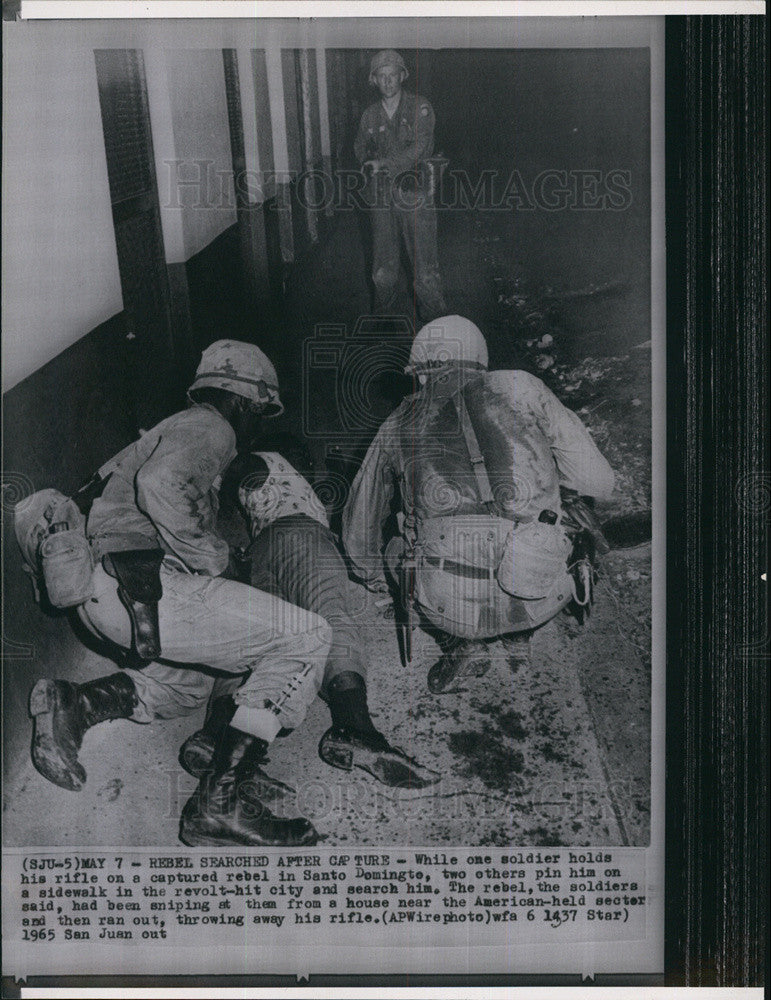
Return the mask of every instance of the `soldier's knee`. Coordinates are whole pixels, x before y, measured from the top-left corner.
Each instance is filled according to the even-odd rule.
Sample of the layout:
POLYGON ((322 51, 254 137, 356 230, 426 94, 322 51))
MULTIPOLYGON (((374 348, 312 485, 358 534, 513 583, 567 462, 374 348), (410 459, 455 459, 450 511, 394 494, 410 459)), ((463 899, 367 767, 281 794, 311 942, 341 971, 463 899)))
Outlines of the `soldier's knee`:
POLYGON ((308 612, 309 617, 308 624, 308 630, 314 642, 328 650, 332 640, 332 628, 325 618, 312 612, 308 612))

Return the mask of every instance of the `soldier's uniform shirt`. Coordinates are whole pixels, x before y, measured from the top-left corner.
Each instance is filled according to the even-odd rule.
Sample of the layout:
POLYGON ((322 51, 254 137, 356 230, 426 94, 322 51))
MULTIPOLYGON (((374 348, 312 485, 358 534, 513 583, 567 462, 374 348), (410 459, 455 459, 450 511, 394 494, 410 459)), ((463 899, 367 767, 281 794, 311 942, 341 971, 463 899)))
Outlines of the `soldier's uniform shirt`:
MULTIPOLYGON (((320 687, 332 633, 324 618, 221 575, 229 563, 229 545, 216 531, 220 477, 236 454, 236 434, 214 406, 194 405, 158 424, 116 457, 117 465, 100 498, 94 501, 87 523, 87 534, 97 559, 107 552, 160 546, 166 554, 161 567, 162 596, 158 608, 162 658, 138 670, 128 669, 137 690, 138 705, 132 717, 139 722, 188 714, 206 703, 214 681, 210 674, 180 666, 203 664, 214 669, 247 677, 234 696, 239 705, 232 725, 268 740, 282 727, 296 728, 320 687)), ((79 608, 80 617, 92 631, 127 649, 132 645, 129 617, 118 596, 116 582, 98 562, 94 574, 94 597, 79 608)))
POLYGON ((381 100, 369 106, 363 113, 354 146, 354 151, 360 163, 370 159, 383 160, 385 168, 393 178, 404 171, 418 169, 420 163, 432 155, 434 148, 434 136, 435 118, 431 104, 423 97, 403 90, 395 112, 390 119, 381 100))
POLYGON ((216 532, 219 478, 236 455, 236 439, 233 429, 214 407, 205 404, 192 406, 162 421, 121 453, 118 466, 112 474, 101 496, 94 501, 88 520, 88 535, 97 558, 104 552, 159 546, 179 559, 188 570, 217 577, 228 566, 229 546, 216 532))

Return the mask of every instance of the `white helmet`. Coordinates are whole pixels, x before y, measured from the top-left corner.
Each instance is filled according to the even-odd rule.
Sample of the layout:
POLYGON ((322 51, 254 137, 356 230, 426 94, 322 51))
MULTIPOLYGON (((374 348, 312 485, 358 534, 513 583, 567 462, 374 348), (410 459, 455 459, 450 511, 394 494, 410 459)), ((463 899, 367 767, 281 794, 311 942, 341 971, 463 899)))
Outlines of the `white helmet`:
POLYGON ((413 343, 405 373, 410 374, 449 364, 486 370, 488 366, 488 352, 486 342, 479 328, 469 320, 456 314, 438 318, 425 325, 417 334, 413 343))
POLYGON ((220 388, 241 396, 265 407, 264 416, 276 417, 285 410, 279 398, 278 382, 274 366, 263 352, 255 345, 233 340, 218 340, 204 350, 194 381, 187 393, 202 387, 220 388))

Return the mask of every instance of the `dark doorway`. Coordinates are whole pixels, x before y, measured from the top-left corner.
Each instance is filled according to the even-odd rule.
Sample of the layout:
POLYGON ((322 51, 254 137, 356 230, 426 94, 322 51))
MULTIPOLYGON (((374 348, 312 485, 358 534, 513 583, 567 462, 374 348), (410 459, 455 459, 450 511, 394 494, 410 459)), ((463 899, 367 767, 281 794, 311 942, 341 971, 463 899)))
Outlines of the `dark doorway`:
POLYGON ((142 51, 129 49, 94 50, 118 260, 126 320, 135 416, 138 427, 147 427, 167 413, 174 400, 173 366, 175 354, 171 320, 168 280, 160 218, 142 51))
POLYGON ((236 49, 223 49, 225 85, 236 203, 238 233, 241 263, 243 274, 243 296, 245 309, 252 310, 266 304, 271 294, 271 269, 269 265, 269 249, 266 238, 264 209, 262 204, 251 205, 248 196, 248 179, 238 59, 236 49))

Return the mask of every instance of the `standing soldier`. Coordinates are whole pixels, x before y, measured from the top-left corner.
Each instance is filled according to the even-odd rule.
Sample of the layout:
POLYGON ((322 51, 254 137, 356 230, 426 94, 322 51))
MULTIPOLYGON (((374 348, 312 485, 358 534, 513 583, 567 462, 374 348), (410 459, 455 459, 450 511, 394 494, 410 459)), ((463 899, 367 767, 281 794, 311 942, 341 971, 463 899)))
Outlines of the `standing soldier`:
POLYGON ((461 674, 482 674, 491 665, 486 641, 502 637, 511 669, 527 662, 530 632, 550 619, 574 597, 573 578, 567 570, 572 546, 565 531, 560 489, 570 489, 582 496, 608 498, 614 487, 614 474, 578 417, 563 406, 539 378, 522 371, 487 371, 488 353, 484 337, 474 324, 460 316, 446 316, 423 328, 414 341, 407 371, 415 375, 421 389, 402 403, 381 426, 356 477, 343 516, 343 542, 356 575, 374 591, 386 591, 385 568, 397 581, 404 606, 415 607, 436 636, 443 654, 427 675, 430 690, 440 692, 461 674), (398 486, 400 534, 390 540, 383 556, 383 533, 398 486))
POLYGON ((414 289, 420 318, 424 323, 446 312, 437 257, 437 223, 427 162, 433 153, 435 116, 431 105, 424 97, 404 91, 402 85, 408 73, 401 55, 393 50, 382 50, 371 59, 369 82, 380 91, 381 99, 367 108, 362 116, 354 147, 356 156, 365 171, 371 172, 370 196, 373 237, 373 280, 376 292, 375 311, 385 313, 392 311, 399 271, 401 241, 404 241, 414 272, 414 289))

